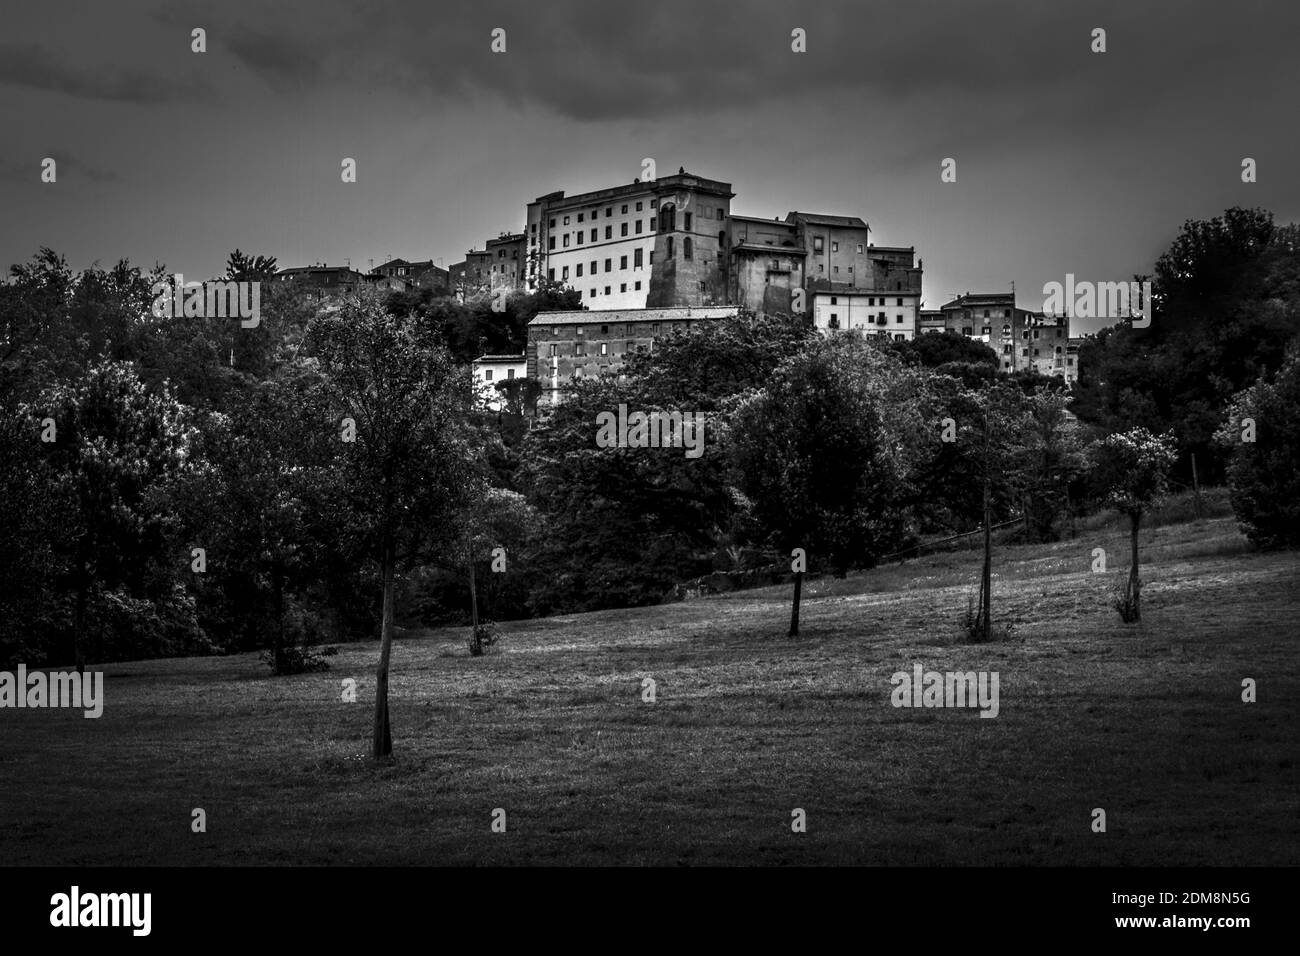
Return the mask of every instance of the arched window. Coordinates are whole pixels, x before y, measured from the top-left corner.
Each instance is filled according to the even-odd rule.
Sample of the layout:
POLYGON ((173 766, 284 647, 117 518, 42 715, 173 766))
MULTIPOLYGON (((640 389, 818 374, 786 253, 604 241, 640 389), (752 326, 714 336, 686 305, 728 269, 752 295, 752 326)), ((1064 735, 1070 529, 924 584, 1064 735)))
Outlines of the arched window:
POLYGON ((692 240, 689 236, 683 239, 683 256, 685 260, 691 260, 693 248, 692 240))
POLYGON ((671 260, 674 256, 674 237, 670 235, 667 238, 667 257, 671 260))
POLYGON ((659 213, 659 225, 660 231, 667 232, 675 231, 675 205, 670 203, 661 206, 659 213))

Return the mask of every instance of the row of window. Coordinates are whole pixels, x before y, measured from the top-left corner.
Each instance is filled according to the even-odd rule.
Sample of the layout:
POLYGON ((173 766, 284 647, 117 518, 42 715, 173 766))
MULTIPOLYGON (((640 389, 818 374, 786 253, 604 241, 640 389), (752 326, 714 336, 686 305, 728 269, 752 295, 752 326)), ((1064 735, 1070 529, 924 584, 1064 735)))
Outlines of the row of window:
MULTIPOLYGON (((643 249, 638 248, 633 250, 632 261, 632 269, 638 269, 643 268, 643 249)), ((599 260, 591 260, 589 275, 593 276, 599 274, 599 260)), ((561 267, 560 281, 567 281, 570 277, 570 266, 561 267)), ((620 257, 619 270, 628 270, 629 258, 626 254, 620 257)), ((612 266, 613 258, 605 258, 604 263, 604 269, 606 273, 614 271, 612 266)), ((575 276, 581 278, 584 274, 584 263, 578 263, 575 267, 575 276)), ((548 278, 552 281, 556 280, 556 269, 548 268, 548 278)), ((651 250, 649 260, 652 266, 654 254, 651 250)))
MULTIPOLYGON (((869 297, 868 302, 869 306, 877 306, 876 297, 869 297)), ((838 297, 833 295, 830 299, 830 305, 838 305, 838 297)), ((904 305, 904 300, 899 296, 896 300, 896 306, 900 307, 904 305)), ((879 297, 880 299, 879 305, 883 306, 886 304, 885 297, 879 297)))
MULTIPOLYGON (((484 369, 485 381, 492 381, 494 370, 490 368, 484 369)), ((507 378, 511 379, 515 378, 515 369, 511 368, 507 368, 507 378)))
MULTIPOLYGON (((829 326, 835 329, 839 327, 838 313, 830 313, 829 326)), ((887 325, 888 323, 885 313, 882 312, 877 314, 874 320, 878 325, 887 325)), ((904 316, 899 313, 896 317, 896 324, 900 324, 904 322, 904 316)), ((871 323, 872 319, 869 315, 867 321, 871 323)))
MULTIPOLYGON (((814 239, 814 253, 820 253, 825 251, 825 242, 824 237, 816 236, 814 239)), ((837 253, 839 250, 839 241, 832 240, 830 244, 832 253, 837 253)), ((856 254, 860 255, 864 254, 864 244, 856 244, 856 254)))

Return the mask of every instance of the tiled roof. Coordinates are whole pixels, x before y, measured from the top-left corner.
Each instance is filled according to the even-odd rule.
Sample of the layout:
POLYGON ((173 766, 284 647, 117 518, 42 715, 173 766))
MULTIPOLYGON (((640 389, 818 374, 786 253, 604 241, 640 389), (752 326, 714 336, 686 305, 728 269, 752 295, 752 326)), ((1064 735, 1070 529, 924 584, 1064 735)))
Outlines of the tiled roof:
POLYGON ((541 312, 530 322, 529 326, 596 324, 613 322, 682 321, 727 318, 739 314, 739 306, 714 306, 710 307, 679 307, 644 309, 582 310, 541 312))

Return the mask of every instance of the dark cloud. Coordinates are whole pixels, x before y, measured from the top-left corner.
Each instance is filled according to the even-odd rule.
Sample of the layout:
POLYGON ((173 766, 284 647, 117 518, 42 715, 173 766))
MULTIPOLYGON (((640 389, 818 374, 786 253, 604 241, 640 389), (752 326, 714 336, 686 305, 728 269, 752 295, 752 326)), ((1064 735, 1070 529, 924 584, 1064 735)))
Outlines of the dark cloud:
POLYGON ((58 55, 36 43, 0 43, 0 84, 58 93, 76 98, 144 104, 155 104, 174 100, 199 98, 208 89, 202 83, 185 78, 152 74, 135 68, 116 66, 87 67, 66 62, 66 56, 58 55))

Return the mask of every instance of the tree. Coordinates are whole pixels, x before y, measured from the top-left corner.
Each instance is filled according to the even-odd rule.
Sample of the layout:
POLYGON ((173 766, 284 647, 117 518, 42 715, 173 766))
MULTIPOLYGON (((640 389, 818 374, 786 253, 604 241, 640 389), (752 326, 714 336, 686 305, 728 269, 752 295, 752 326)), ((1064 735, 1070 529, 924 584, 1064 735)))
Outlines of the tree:
POLYGON ((1239 394, 1228 410, 1227 419, 1215 437, 1229 452, 1228 481, 1233 509, 1244 533, 1258 547, 1300 547, 1300 348, 1295 348, 1272 381, 1260 382, 1239 394))
POLYGON ((1131 567, 1119 609, 1125 621, 1140 621, 1139 529, 1144 516, 1167 493, 1169 473, 1177 457, 1172 435, 1154 435, 1145 428, 1138 427, 1125 432, 1108 435, 1093 447, 1093 458, 1096 476, 1105 492, 1107 502, 1130 519, 1131 541, 1131 567))
MULTIPOLYGON (((129 364, 104 360, 91 367, 82 379, 50 389, 32 410, 31 441, 49 426, 55 439, 43 445, 52 496, 64 510, 58 526, 51 529, 68 564, 71 587, 76 596, 74 625, 69 634, 66 657, 81 669, 84 662, 87 606, 92 585, 127 586, 140 593, 145 587, 149 562, 164 550, 167 533, 175 520, 168 491, 184 469, 193 438, 184 407, 176 403, 167 389, 150 395, 129 364)), ((176 561, 166 576, 175 579, 176 561)))
MULTIPOLYGON (((909 494, 908 477, 919 450, 913 446, 924 430, 915 398, 922 386, 921 375, 853 332, 809 343, 807 348, 778 367, 767 385, 739 407, 729 436, 737 485, 753 505, 754 516, 767 541, 787 555, 797 548, 822 558, 842 577, 853 566, 873 566, 879 558, 906 538, 910 522, 902 503, 909 494)), ((791 636, 798 634, 798 577, 792 613, 791 636)))
POLYGON ((1300 332, 1300 225, 1277 226, 1265 210, 1232 208, 1213 220, 1189 221, 1157 263, 1152 284, 1153 312, 1149 328, 1132 328, 1126 321, 1085 341, 1079 356, 1080 379, 1075 387, 1076 403, 1072 406, 1080 418, 1113 433, 1140 426, 1155 432, 1171 431, 1182 454, 1183 473, 1190 479, 1190 457, 1195 454, 1203 481, 1215 483, 1224 477, 1225 450, 1212 439, 1233 396, 1281 366, 1288 345, 1300 332))
POLYGON ((225 279, 232 281, 268 281, 274 278, 278 270, 277 258, 258 255, 249 256, 237 248, 229 255, 226 266, 225 279))
POLYGON ((373 558, 380 569, 383 608, 377 674, 373 753, 378 760, 392 751, 388 701, 388 677, 393 635, 395 574, 413 563, 428 547, 460 538, 454 522, 465 501, 476 498, 482 436, 468 424, 473 394, 468 368, 457 368, 439 340, 420 325, 389 314, 372 293, 349 296, 339 308, 316 315, 308 334, 324 373, 327 392, 333 399, 336 419, 321 426, 335 429, 355 427, 355 441, 340 441, 341 485, 352 525, 350 532, 373 558))

